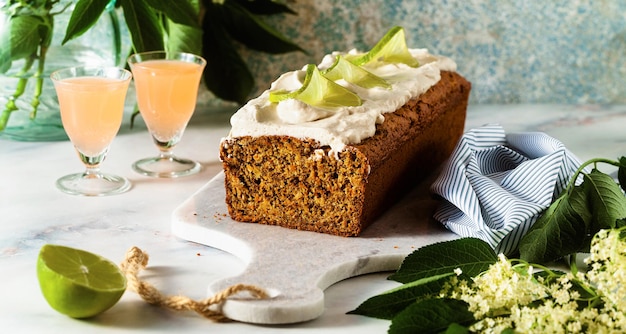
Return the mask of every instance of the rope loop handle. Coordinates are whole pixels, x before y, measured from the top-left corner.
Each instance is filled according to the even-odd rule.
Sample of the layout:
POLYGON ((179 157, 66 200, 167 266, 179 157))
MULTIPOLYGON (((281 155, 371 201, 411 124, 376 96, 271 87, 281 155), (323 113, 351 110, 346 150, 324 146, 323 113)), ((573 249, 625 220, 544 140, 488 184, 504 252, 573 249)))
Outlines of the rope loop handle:
POLYGON ((127 251, 125 260, 119 265, 127 280, 128 289, 135 292, 145 301, 150 304, 167 308, 178 311, 193 311, 213 321, 223 321, 230 320, 219 311, 219 307, 231 296, 243 291, 249 292, 254 298, 261 299, 268 298, 268 294, 262 289, 254 285, 238 284, 228 287, 215 295, 206 299, 197 301, 185 296, 165 296, 151 284, 139 278, 139 272, 147 267, 149 256, 139 248, 134 246, 127 251))

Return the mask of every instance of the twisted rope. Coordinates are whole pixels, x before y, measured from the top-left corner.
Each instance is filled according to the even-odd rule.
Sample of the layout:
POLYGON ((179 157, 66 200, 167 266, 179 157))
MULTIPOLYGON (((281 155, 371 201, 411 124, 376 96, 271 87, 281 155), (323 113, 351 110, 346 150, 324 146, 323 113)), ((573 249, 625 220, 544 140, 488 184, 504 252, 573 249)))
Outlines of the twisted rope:
POLYGON ((150 304, 168 308, 177 311, 193 311, 213 321, 225 321, 229 319, 220 312, 222 311, 211 309, 211 306, 219 306, 231 296, 242 291, 247 291, 251 293, 253 297, 260 299, 268 298, 267 293, 262 289, 253 285, 237 284, 229 287, 225 289, 213 296, 203 300, 197 301, 185 296, 165 296, 160 292, 151 284, 138 278, 139 272, 147 267, 149 255, 137 247, 132 247, 126 254, 126 259, 119 265, 127 280, 127 285, 129 289, 135 292, 144 300, 150 304))

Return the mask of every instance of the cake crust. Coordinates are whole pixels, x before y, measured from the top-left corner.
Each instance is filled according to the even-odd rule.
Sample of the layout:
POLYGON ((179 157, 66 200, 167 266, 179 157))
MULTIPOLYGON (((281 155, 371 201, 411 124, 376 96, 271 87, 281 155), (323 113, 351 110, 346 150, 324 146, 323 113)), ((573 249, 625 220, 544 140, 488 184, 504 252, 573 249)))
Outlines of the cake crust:
POLYGON ((385 121, 377 126, 375 135, 355 145, 349 145, 335 156, 329 153, 330 147, 321 145, 315 140, 281 136, 236 137, 225 139, 219 149, 225 175, 226 203, 231 217, 236 221, 266 224, 343 236, 358 236, 370 223, 435 169, 450 155, 463 131, 468 100, 471 84, 456 72, 442 71, 440 81, 419 97, 411 100, 394 112, 384 114, 385 121))

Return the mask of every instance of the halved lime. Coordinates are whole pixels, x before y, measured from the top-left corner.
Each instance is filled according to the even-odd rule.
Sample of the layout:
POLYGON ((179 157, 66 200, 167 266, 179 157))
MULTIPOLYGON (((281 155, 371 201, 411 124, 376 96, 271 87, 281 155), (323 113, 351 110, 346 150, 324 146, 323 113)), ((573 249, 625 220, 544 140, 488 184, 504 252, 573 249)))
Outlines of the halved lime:
POLYGON ((313 64, 308 64, 306 70, 306 74, 303 84, 299 89, 292 91, 281 90, 275 91, 270 91, 269 98, 269 102, 279 102, 288 99, 296 99, 312 106, 330 108, 349 106, 358 106, 362 104, 360 97, 348 89, 330 80, 322 75, 317 67, 313 64))
POLYGON ((419 62, 410 53, 406 44, 404 29, 398 26, 395 26, 387 32, 379 42, 368 52, 358 57, 348 60, 359 66, 377 61, 387 63, 403 63, 412 67, 419 67, 419 62))
POLYGON ((384 79, 377 76, 361 67, 354 64, 339 55, 331 67, 330 67, 322 72, 325 77, 334 81, 341 79, 347 80, 346 81, 365 88, 382 87, 388 89, 392 86, 384 79))
POLYGON ((61 313, 74 318, 86 318, 94 316, 103 312, 116 304, 126 290, 126 279, 116 264, 98 255, 78 249, 56 245, 44 245, 40 251, 37 263, 37 274, 41 290, 45 298, 51 307, 61 313))

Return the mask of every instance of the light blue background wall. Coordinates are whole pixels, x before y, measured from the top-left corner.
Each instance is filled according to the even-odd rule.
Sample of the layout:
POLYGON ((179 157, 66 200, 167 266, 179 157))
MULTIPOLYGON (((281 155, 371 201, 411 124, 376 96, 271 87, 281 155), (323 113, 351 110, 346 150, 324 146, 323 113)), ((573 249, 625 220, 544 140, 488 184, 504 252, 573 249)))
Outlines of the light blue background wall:
POLYGON ((398 25, 405 27, 409 47, 428 48, 431 52, 449 56, 457 62, 459 72, 473 83, 471 103, 626 103, 626 1, 620 0, 426 0, 419 1, 384 0, 347 0, 341 1, 319 0, 300 0, 288 3, 299 15, 273 16, 266 19, 268 23, 294 40, 309 52, 274 56, 245 51, 244 54, 256 76, 259 90, 265 89, 280 73, 300 67, 308 63, 317 63, 323 55, 333 50, 345 50, 355 47, 367 51, 391 26, 398 25))

